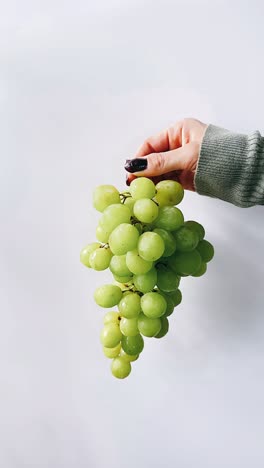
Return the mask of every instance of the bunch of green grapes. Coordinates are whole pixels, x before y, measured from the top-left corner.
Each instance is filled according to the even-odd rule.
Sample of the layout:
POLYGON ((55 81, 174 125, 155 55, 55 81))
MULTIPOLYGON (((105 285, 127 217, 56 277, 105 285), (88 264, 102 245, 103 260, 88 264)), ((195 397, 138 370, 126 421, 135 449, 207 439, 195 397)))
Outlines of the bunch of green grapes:
POLYGON ((179 286, 181 277, 189 276, 200 277, 206 272, 208 262, 213 258, 214 249, 211 243, 204 239, 205 231, 202 225, 195 221, 184 221, 184 217, 177 205, 182 201, 184 194, 183 188, 178 182, 170 180, 162 181, 156 185, 148 178, 142 177, 133 180, 128 191, 121 193, 112 185, 102 185, 95 189, 93 199, 94 206, 102 215, 96 230, 97 241, 89 244, 81 251, 81 262, 87 267, 100 271, 108 268, 113 276, 114 283, 98 287, 94 294, 95 303, 104 308, 115 309, 106 313, 101 334, 101 341, 105 357, 112 359, 111 368, 112 374, 119 379, 127 377, 131 371, 131 362, 136 361, 144 347, 144 337, 162 338, 169 332, 169 317, 181 302, 182 296, 179 286))

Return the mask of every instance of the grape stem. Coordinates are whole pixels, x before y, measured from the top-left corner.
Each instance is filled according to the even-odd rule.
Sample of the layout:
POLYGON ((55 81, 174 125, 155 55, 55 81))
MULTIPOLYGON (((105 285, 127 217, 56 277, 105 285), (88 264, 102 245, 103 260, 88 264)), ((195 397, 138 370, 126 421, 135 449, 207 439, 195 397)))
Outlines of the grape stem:
POLYGON ((121 191, 120 196, 128 197, 132 197, 133 196, 129 193, 131 192, 122 192, 121 191))
POLYGON ((138 294, 139 296, 143 296, 143 293, 137 290, 134 285, 130 285, 132 286, 129 286, 121 292, 123 293, 123 294, 128 291, 134 292, 138 294))
POLYGON ((132 197, 130 193, 128 192, 123 192, 118 195, 120 195, 121 203, 123 203, 124 204, 127 198, 132 197))
POLYGON ((132 216, 131 215, 130 221, 131 219, 131 223, 132 225, 137 224, 141 224, 141 225, 143 229, 143 225, 136 217, 132 216))
POLYGON ((131 216, 130 220, 132 225, 139 224, 141 225, 142 229, 143 232, 148 231, 152 231, 153 228, 151 227, 147 224, 145 224, 139 221, 136 217, 132 216, 131 216))

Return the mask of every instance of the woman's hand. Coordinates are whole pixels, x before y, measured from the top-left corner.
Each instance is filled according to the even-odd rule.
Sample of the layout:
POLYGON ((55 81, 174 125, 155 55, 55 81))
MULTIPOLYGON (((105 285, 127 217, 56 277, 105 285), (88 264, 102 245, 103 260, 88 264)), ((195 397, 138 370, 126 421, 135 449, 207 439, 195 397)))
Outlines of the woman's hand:
POLYGON ((207 126, 207 125, 195 119, 188 118, 176 123, 172 126, 155 136, 149 138, 144 142, 135 155, 134 159, 128 160, 126 162, 125 168, 128 173, 127 178, 128 186, 134 178, 140 176, 150 177, 155 183, 164 179, 171 179, 179 181, 185 189, 194 191, 194 178, 201 145, 207 126))

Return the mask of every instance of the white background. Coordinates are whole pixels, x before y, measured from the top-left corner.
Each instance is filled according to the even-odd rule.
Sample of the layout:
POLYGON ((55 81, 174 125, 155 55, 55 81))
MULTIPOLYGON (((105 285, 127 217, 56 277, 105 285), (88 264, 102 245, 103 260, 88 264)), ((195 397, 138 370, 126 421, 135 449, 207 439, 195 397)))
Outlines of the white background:
POLYGON ((104 311, 95 306, 92 296, 96 286, 110 280, 108 273, 94 273, 79 264, 79 250, 93 239, 98 216, 92 208, 92 190, 99 183, 114 183, 121 189, 124 185, 123 160, 132 156, 144 138, 181 118, 191 116, 240 132, 264 131, 263 1, 134 1, 13 1, 0 2, 0 202, 1 214, 0 243, 0 465, 4 468, 161 468, 259 468, 264 466, 264 400, 263 207, 240 209, 226 203, 187 193, 182 206, 186 219, 196 219, 205 225, 207 236, 215 245, 216 255, 205 277, 182 281, 183 302, 171 319, 171 331, 164 340, 146 340, 145 350, 126 381, 118 381, 110 375, 108 361, 102 356, 99 335, 104 311))

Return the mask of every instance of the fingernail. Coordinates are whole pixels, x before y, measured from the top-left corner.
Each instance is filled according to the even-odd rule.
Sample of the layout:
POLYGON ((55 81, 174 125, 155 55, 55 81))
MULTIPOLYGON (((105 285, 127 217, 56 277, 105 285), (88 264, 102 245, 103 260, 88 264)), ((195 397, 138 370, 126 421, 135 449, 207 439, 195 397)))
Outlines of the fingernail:
POLYGON ((126 185, 129 186, 130 186, 130 182, 131 183, 129 179, 128 175, 126 175, 126 185))
POLYGON ((146 158, 137 158, 130 160, 126 160, 125 169, 126 170, 131 173, 142 171, 146 169, 147 167, 148 162, 146 158))

